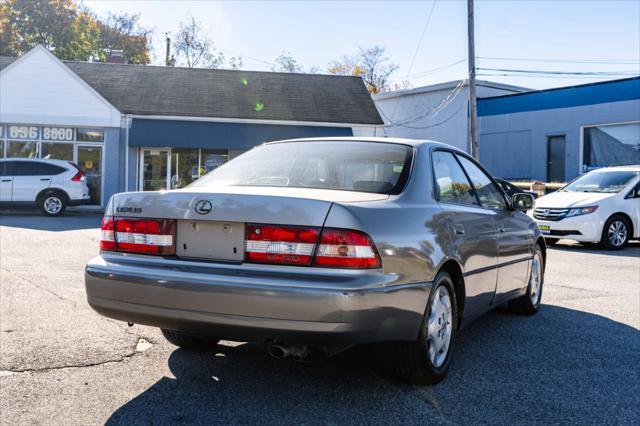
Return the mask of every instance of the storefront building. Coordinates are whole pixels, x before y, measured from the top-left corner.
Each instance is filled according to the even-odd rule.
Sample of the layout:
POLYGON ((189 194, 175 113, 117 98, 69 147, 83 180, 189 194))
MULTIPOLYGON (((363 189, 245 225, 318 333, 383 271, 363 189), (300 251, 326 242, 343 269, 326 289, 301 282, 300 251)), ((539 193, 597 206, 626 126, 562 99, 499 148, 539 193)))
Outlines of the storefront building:
POLYGON ((112 194, 123 191, 171 189, 181 188, 239 154, 266 141, 290 138, 326 136, 373 136, 381 129, 382 121, 360 78, 315 75, 221 70, 209 70, 148 66, 60 61, 42 47, 37 47, 20 58, 0 57, 0 153, 5 157, 55 158, 74 162, 87 174, 92 204, 104 206, 112 194))

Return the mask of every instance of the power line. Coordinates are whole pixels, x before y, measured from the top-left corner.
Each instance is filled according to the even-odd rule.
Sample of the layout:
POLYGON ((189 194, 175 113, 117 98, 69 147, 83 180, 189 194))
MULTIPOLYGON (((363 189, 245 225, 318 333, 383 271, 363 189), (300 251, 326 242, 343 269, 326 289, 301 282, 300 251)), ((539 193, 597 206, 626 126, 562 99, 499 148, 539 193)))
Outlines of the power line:
POLYGON ((496 73, 492 74, 488 73, 478 73, 477 76, 502 77, 510 77, 539 78, 570 79, 600 79, 612 77, 620 77, 620 75, 560 75, 548 75, 530 74, 532 75, 524 74, 502 73, 496 73))
POLYGON ((624 75, 637 74, 639 71, 604 71, 600 72, 588 71, 585 72, 581 71, 565 71, 543 70, 532 70, 514 69, 492 68, 478 68, 478 70, 486 71, 490 71, 512 73, 517 74, 519 73, 547 75, 616 75, 624 75))
POLYGON ((608 60, 599 60, 581 59, 567 60, 557 59, 535 58, 519 58, 497 57, 483 57, 479 56, 478 59, 490 60, 509 61, 534 62, 555 63, 574 63, 579 64, 583 63, 588 64, 621 64, 619 65, 627 64, 632 65, 636 64, 640 64, 640 61, 622 59, 608 60))
POLYGON ((424 130, 442 125, 454 118, 458 113, 467 107, 467 103, 463 103, 452 115, 445 119, 439 122, 426 126, 400 126, 402 127, 410 129, 424 130))
POLYGON ((430 22, 437 0, 434 0, 432 6, 430 10, 417 45, 411 60, 408 70, 406 78, 408 78, 411 72, 416 58, 418 54, 423 40, 430 22))
MULTIPOLYGON (((443 66, 423 71, 418 73, 405 76, 405 79, 409 78, 414 79, 426 76, 434 73, 440 71, 447 69, 459 64, 466 62, 466 58, 462 59, 454 62, 443 66)), ((398 81, 403 79, 399 78, 397 79, 392 79, 392 81, 398 81)))

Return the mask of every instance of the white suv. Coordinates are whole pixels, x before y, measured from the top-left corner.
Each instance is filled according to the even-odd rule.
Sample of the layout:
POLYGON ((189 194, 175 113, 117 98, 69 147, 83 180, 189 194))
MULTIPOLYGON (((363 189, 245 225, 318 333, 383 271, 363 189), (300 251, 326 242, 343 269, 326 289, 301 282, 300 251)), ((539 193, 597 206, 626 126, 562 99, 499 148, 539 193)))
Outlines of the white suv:
POLYGON ((10 159, 0 159, 0 205, 36 205, 46 216, 57 216, 63 213, 68 205, 86 204, 90 199, 88 186, 83 172, 70 162, 58 160, 8 158, 10 159))
POLYGON ((595 170, 583 175, 571 182, 559 191, 543 196, 536 200, 536 207, 532 213, 548 245, 554 244, 561 238, 584 242, 600 243, 604 248, 613 250, 624 248, 630 239, 640 239, 640 165, 603 168, 595 170))

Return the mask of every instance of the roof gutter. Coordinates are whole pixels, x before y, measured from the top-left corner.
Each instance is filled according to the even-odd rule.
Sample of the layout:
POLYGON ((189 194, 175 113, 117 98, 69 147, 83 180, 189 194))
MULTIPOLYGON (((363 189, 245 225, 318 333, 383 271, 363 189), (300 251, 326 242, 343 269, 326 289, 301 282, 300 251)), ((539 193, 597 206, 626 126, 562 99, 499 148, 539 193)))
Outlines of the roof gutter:
POLYGON ((210 117, 175 116, 167 115, 153 115, 131 114, 127 114, 127 117, 135 119, 162 120, 188 121, 229 123, 252 124, 281 125, 315 126, 318 127, 360 127, 383 128, 385 124, 351 123, 337 123, 327 122, 305 121, 281 120, 255 119, 228 118, 210 117))

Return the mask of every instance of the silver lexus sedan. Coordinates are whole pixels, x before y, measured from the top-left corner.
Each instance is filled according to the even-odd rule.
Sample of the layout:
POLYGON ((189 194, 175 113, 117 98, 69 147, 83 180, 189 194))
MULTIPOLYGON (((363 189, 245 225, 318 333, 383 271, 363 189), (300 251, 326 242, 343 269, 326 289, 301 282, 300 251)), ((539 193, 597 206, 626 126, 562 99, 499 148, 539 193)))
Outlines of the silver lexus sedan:
POLYGON ((381 342, 382 359, 399 378, 414 383, 435 384, 443 378, 450 366, 456 332, 478 316, 505 302, 515 313, 534 314, 540 306, 546 251, 544 241, 534 221, 523 212, 533 207, 531 194, 516 194, 509 199, 485 170, 468 155, 448 145, 435 142, 379 138, 328 138, 280 141, 264 144, 234 159, 181 190, 121 193, 110 199, 101 227, 100 254, 86 265, 85 284, 89 303, 98 313, 117 320, 160 327, 168 341, 186 349, 212 350, 220 339, 265 342, 271 356, 301 358, 331 355, 356 344, 381 342))

